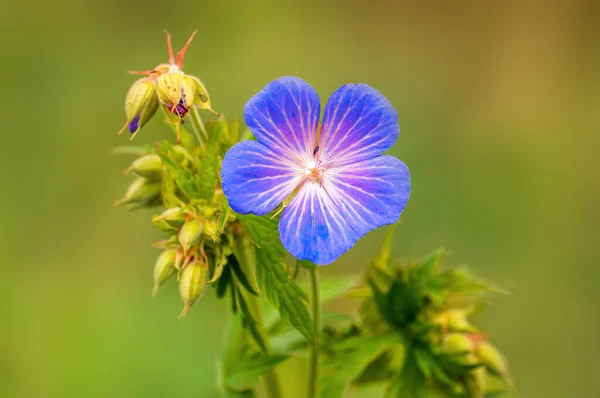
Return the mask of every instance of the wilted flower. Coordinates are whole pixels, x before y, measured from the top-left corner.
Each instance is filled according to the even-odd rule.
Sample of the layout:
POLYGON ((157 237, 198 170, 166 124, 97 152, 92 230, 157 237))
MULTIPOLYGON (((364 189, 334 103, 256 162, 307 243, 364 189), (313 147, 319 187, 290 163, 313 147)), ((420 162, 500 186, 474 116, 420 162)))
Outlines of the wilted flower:
POLYGON ((324 113, 322 132, 319 127, 320 103, 315 90, 303 80, 293 77, 282 77, 270 83, 245 105, 245 121, 258 140, 237 143, 226 155, 222 169, 223 189, 232 208, 239 213, 267 214, 291 194, 297 193, 283 213, 279 225, 281 240, 286 249, 299 259, 312 261, 318 264, 329 264, 353 246, 357 240, 371 230, 397 221, 408 200, 410 189, 410 176, 408 168, 397 158, 380 155, 393 145, 399 134, 397 113, 387 99, 375 89, 363 84, 347 84, 338 89, 327 102, 324 113))
POLYGON ((210 111, 219 116, 211 107, 210 98, 203 83, 195 76, 184 74, 183 69, 183 60, 187 48, 193 39, 197 31, 194 31, 176 57, 173 51, 170 34, 166 30, 169 62, 160 64, 151 70, 130 72, 129 73, 148 76, 139 80, 131 87, 126 100, 126 115, 127 121, 125 125, 119 132, 120 134, 127 126, 132 134, 132 139, 139 130, 155 113, 160 103, 164 105, 168 112, 177 116, 179 120, 184 118, 194 105, 210 111))

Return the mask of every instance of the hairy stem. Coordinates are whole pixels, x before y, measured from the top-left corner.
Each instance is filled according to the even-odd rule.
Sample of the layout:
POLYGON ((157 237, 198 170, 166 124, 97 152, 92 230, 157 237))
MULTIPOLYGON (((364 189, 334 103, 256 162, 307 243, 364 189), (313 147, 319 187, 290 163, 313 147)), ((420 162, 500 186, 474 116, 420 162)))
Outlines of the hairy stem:
MULTIPOLYGON (((269 337, 265 330, 264 321, 261 304, 259 297, 248 294, 246 297, 250 311, 251 311, 254 318, 257 323, 257 328, 268 351, 270 349, 269 344, 269 337)), ((283 397, 278 377, 274 368, 272 368, 264 374, 263 379, 265 387, 269 398, 279 398, 283 397)))
POLYGON ((311 346, 309 356, 309 377, 307 394, 307 398, 314 398, 317 396, 318 386, 319 364, 320 345, 321 323, 321 304, 320 299, 318 271, 316 266, 309 269, 309 274, 310 296, 312 307, 314 344, 311 346))
POLYGON ((198 140, 200 145, 203 146, 205 138, 206 140, 208 136, 206 129, 198 111, 197 107, 193 106, 191 110, 191 117, 190 117, 193 130, 195 135, 198 140), (200 134, 201 131, 204 138, 204 140, 200 134))
MULTIPOLYGON (((244 267, 244 271, 249 275, 253 275, 256 267, 254 251, 253 246, 247 238, 241 234, 234 234, 236 251, 236 255, 240 261, 240 265, 244 267)), ((256 327, 261 336, 261 340, 263 341, 268 354, 270 347, 268 334, 265 329, 264 320, 260 298, 247 292, 241 291, 253 317, 256 322, 256 327)), ((264 374, 263 379, 268 398, 279 398, 283 397, 278 377, 276 372, 273 368, 264 374)), ((256 283, 251 276, 253 287, 256 283)), ((243 329, 246 334, 248 332, 243 329)))

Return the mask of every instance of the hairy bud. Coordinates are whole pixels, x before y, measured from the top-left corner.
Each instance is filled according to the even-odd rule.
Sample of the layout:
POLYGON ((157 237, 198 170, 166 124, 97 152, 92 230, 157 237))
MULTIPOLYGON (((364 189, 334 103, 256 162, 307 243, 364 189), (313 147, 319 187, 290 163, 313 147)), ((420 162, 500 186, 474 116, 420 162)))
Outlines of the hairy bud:
POLYGON ((173 267, 176 255, 176 250, 164 250, 159 256, 155 264, 154 271, 154 279, 153 298, 157 294, 159 287, 169 280, 175 272, 175 268, 173 267))
POLYGON ((197 219, 191 219, 187 221, 182 227, 179 234, 179 242, 181 245, 185 254, 187 254, 188 250, 199 242, 202 235, 203 226, 201 222, 197 219))
POLYGON ((470 312, 460 309, 454 309, 446 311, 446 317, 449 330, 453 332, 475 332, 476 328, 468 322, 467 318, 470 312))
POLYGON ((203 228, 203 234, 214 242, 217 242, 219 239, 219 227, 217 223, 213 221, 208 221, 204 223, 203 228))
POLYGON ((144 205, 152 203, 160 194, 160 182, 151 181, 144 178, 138 177, 129 186, 124 197, 114 203, 117 206, 127 204, 144 205))
POLYGON ((484 366, 479 366, 467 375, 464 384, 468 394, 469 398, 483 398, 485 395, 487 387, 487 372, 484 366))
POLYGON ((475 352, 481 362, 486 366, 494 373, 502 377, 507 380, 510 379, 509 375, 507 362, 503 355, 496 347, 491 344, 487 342, 481 342, 478 346, 475 352))
POLYGON ((444 338, 444 346, 447 352, 453 354, 471 353, 474 349, 472 340, 470 339, 468 335, 459 333, 449 333, 444 338))
POLYGON ((186 266, 181 273, 179 282, 180 284, 180 294, 185 306, 178 318, 184 318, 191 307, 202 294, 204 290, 207 271, 205 265, 197 261, 193 261, 186 266))
POLYGON ((131 172, 139 177, 143 177, 147 179, 156 181, 161 179, 163 168, 162 162, 159 156, 155 154, 151 154, 142 156, 135 160, 127 170, 127 172, 131 172))
POLYGON ((153 216, 152 221, 153 225, 159 229, 166 232, 173 232, 179 229, 183 225, 185 221, 186 213, 179 207, 173 207, 164 211, 159 215, 153 216))
POLYGON ((156 91, 156 84, 154 80, 149 78, 143 78, 138 80, 132 85, 127 94, 125 103, 126 123, 119 132, 119 135, 126 127, 132 135, 132 139, 146 122, 150 120, 157 110, 159 103, 156 91))

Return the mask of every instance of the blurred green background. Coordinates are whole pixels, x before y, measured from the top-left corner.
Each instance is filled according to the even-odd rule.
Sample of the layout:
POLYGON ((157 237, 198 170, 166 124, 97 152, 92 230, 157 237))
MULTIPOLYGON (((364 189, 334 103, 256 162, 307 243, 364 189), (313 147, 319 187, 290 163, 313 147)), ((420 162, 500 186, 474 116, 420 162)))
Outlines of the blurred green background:
MULTIPOLYGON (((412 171, 412 195, 394 242, 397 257, 420 256, 442 244, 453 252, 449 264, 467 264, 479 275, 514 292, 511 298, 499 297, 479 323, 509 358, 522 398, 591 397, 600 395, 599 316, 598 218, 599 192, 598 124, 600 103, 599 1, 438 2, 427 5, 392 1, 282 2, 273 0, 236 2, 50 1, 12 2, 0 1, 2 62, 0 66, 0 119, 2 123, 0 222, 2 274, 0 281, 0 397, 202 397, 213 387, 216 376, 215 359, 220 347, 226 308, 208 293, 183 322, 176 319, 181 307, 175 284, 170 284, 152 301, 151 271, 157 251, 148 246, 161 235, 150 226, 150 212, 128 213, 112 206, 131 180, 121 176, 130 159, 107 157, 108 149, 128 142, 115 134, 124 122, 123 99, 134 78, 126 74, 127 69, 146 69, 167 60, 163 28, 170 29, 177 49, 194 29, 201 29, 186 55, 186 71, 202 78, 211 95, 214 108, 232 118, 241 116, 245 101, 271 80, 282 75, 299 75, 315 87, 323 101, 341 84, 362 81, 379 89, 398 109, 402 134, 392 153, 406 162, 412 171)), ((323 274, 358 273, 383 239, 384 229, 372 233, 334 265, 322 269, 323 274)), ((171 134, 157 117, 135 139, 143 144, 171 134)))

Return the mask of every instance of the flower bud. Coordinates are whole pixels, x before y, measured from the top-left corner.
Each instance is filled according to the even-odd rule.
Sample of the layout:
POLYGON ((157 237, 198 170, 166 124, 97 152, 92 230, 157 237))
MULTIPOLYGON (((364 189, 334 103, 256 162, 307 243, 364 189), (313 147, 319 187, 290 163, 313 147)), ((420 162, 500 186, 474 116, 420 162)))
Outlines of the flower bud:
POLYGON ((206 221, 203 225, 203 234, 214 242, 217 242, 219 239, 219 227, 217 223, 213 221, 206 221))
POLYGON ((455 332, 475 332, 476 328, 469 323, 467 319, 469 312, 464 310, 458 309, 455 309, 446 311, 446 318, 448 327, 450 331, 455 332))
POLYGON ((163 220, 169 225, 174 228, 180 228, 185 223, 186 214, 181 207, 175 207, 167 209, 158 217, 163 220))
POLYGON ((160 102, 164 104, 170 112, 182 118, 184 118, 193 105, 194 102, 196 86, 193 81, 181 72, 176 71, 163 74, 158 78, 157 85, 157 94, 160 102))
POLYGON ((124 197, 114 203, 115 206, 119 206, 125 204, 133 204, 142 205, 152 203, 160 194, 160 190, 161 186, 160 182, 150 181, 144 178, 138 177, 130 184, 124 197))
POLYGON ((154 80, 147 78, 143 78, 138 80, 132 85, 127 94, 125 103, 126 123, 124 127, 118 132, 121 133, 127 127, 133 138, 144 124, 156 113, 159 104, 154 80))
POLYGON ((487 372, 485 366, 479 366, 466 376, 465 382, 465 386, 467 393, 470 398, 483 398, 485 395, 487 387, 487 372))
POLYGON ((192 160, 192 158, 184 147, 180 145, 174 145, 172 148, 172 156, 175 161, 185 167, 187 166, 187 161, 192 160))
POLYGON ((161 179, 163 168, 162 162, 159 156, 155 154, 148 154, 140 157, 134 161, 128 169, 127 172, 132 172, 139 177, 143 177, 147 179, 156 181, 161 179))
POLYGON ((155 227, 164 232, 171 233, 177 231, 177 228, 175 228, 170 225, 162 218, 161 219, 161 215, 156 215, 152 217, 152 223, 155 227))
POLYGON ((188 250, 199 242, 202 235, 203 226, 201 222, 197 219, 193 218, 185 222, 180 231, 179 236, 179 241, 182 247, 185 254, 187 254, 188 250))
POLYGON ((475 353, 479 358, 479 360, 493 372, 497 374, 505 379, 509 379, 509 376, 507 362, 503 355, 496 347, 491 344, 487 342, 483 342, 478 345, 475 353))
POLYGON ((472 352, 474 348, 471 340, 468 335, 459 333, 448 333, 444 338, 444 346, 447 352, 451 354, 459 354, 468 353, 472 352))
POLYGON ((179 282, 180 284, 180 294, 185 306, 179 316, 180 319, 185 317, 189 309, 201 295, 205 287, 206 269, 205 265, 199 262, 195 261, 186 266, 181 273, 179 282))
POLYGON ((175 271, 175 268, 173 267, 176 255, 176 250, 164 250, 159 256, 155 264, 154 271, 154 279, 153 298, 157 294, 159 287, 163 285, 167 281, 171 278, 175 271))

